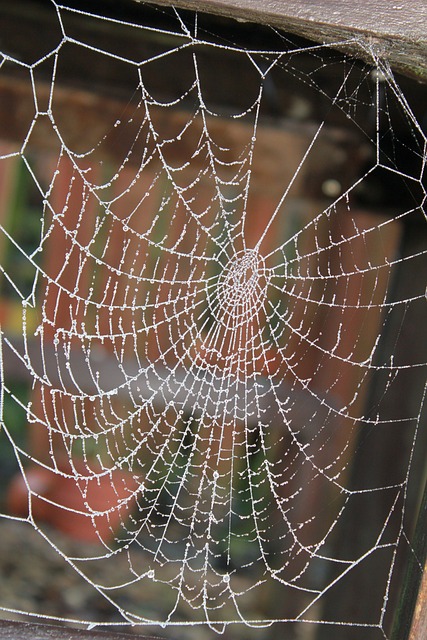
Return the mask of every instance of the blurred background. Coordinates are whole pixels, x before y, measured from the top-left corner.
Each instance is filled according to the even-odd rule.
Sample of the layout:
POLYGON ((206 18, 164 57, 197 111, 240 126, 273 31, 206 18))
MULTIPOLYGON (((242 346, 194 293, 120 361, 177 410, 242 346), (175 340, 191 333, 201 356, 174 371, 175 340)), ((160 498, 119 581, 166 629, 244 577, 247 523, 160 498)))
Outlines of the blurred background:
MULTIPOLYGON (((170 638, 213 637, 211 628, 190 626, 206 617, 199 563, 207 539, 211 549, 208 599, 226 621, 234 619, 239 608, 250 621, 281 621, 284 638, 382 638, 389 633, 403 584, 425 480, 426 256, 425 183, 425 86, 405 78, 393 79, 337 52, 261 27, 200 15, 194 43, 195 15, 128 2, 104 4, 106 20, 85 13, 86 5, 73 3, 58 13, 51 2, 22 2, 2 8, 0 91, 0 314, 2 378, 0 452, 1 569, 0 604, 5 618, 27 619, 28 614, 78 625, 164 620, 169 614, 184 626, 148 629, 170 638), (193 565, 185 575, 187 601, 176 604, 176 594, 195 502, 199 510, 193 565), (239 605, 223 594, 230 579, 239 605), (235 303, 233 283, 245 301, 235 303)), ((230 625, 225 627, 224 638, 272 638, 277 627, 230 625)))

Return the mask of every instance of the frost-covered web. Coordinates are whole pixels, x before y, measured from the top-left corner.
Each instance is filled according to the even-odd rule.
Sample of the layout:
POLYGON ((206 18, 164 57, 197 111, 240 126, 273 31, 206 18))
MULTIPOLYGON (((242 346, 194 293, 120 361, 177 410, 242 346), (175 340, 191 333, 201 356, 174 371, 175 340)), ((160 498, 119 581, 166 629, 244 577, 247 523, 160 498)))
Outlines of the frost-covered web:
POLYGON ((24 216, 14 221, 24 205, 12 205, 12 194, 1 203, 1 333, 0 350, 2 446, 18 472, 9 486, 1 521, 37 533, 106 605, 86 618, 4 597, 3 615, 39 616, 89 625, 162 625, 171 635, 175 626, 201 624, 231 634, 236 623, 257 627, 253 637, 271 637, 270 624, 303 622, 345 625, 361 638, 385 637, 400 550, 407 549, 414 515, 408 513, 412 464, 416 460, 426 367, 424 345, 407 350, 408 331, 414 335, 426 304, 426 259, 424 202, 425 134, 388 67, 372 55, 372 66, 365 66, 319 45, 297 45, 273 29, 269 49, 232 44, 232 38, 202 30, 197 18, 170 11, 166 28, 138 24, 88 14, 53 2, 59 34, 55 47, 29 63, 4 50, 1 76, 28 88, 31 114, 18 141, 3 143, 0 168, 4 194, 12 192, 12 176, 18 175, 32 195, 24 216), (99 118, 90 120, 93 107, 83 88, 85 59, 105 79, 105 68, 129 75, 132 93, 120 102, 112 85, 97 104, 99 118), (331 614, 327 597, 359 598, 356 586, 375 573, 370 610, 331 614), (90 29, 75 34, 77 16, 96 29, 127 32, 121 47, 95 42, 90 29), (81 100, 81 136, 73 136, 66 103, 81 100), (63 83, 70 59, 76 60, 75 94, 63 83), (396 463, 379 463, 379 451, 389 450, 392 439, 396 463), (138 43, 155 42, 150 55, 139 55, 138 43), (286 104, 286 120, 272 117, 279 104, 286 104), (409 386, 418 393, 410 405, 403 400, 409 386), (71 549, 67 533, 85 541, 71 549), (19 419, 27 424, 24 435, 16 432, 19 419), (406 241, 407 236, 424 237, 424 244, 406 241), (178 91, 168 83, 179 73, 178 91))

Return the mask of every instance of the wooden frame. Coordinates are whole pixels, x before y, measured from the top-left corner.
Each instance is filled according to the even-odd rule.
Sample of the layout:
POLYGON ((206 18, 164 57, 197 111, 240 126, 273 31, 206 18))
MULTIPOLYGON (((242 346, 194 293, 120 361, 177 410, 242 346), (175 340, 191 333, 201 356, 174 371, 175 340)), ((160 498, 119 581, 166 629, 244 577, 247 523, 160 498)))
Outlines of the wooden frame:
MULTIPOLYGON (((373 0, 368 3, 356 3, 352 0, 319 0, 310 3, 294 0, 206 0, 202 3, 197 0, 175 0, 174 5, 179 8, 191 10, 202 10, 214 15, 276 26, 302 37, 309 38, 316 42, 333 44, 353 56, 371 60, 365 52, 370 48, 383 59, 387 60, 395 70, 420 80, 427 81, 427 7, 416 0, 407 0, 398 4, 379 0, 373 0), (371 18, 375 14, 375 25, 371 18), (347 41, 345 45, 340 44, 343 40, 347 41)), ((53 638, 73 640, 89 638, 93 639, 122 640, 128 636, 115 632, 111 634, 80 631, 73 631, 33 624, 10 623, 2 621, 0 625, 0 638, 11 640, 16 638, 49 639, 53 638)), ((421 585, 412 584, 410 576, 407 589, 412 592, 420 587, 417 601, 412 597, 405 611, 406 629, 395 633, 403 633, 412 640, 423 640, 427 634, 427 574, 425 570, 421 585)), ((426 563, 426 502, 420 512, 419 539, 419 559, 426 563)), ((16 91, 16 83, 11 89, 2 85, 1 90, 9 95, 16 91)), ((167 0, 157 0, 156 5, 171 5, 167 0)), ((0 15, 8 12, 10 7, 2 6, 0 10, 0 15)), ((122 2, 124 10, 133 3, 122 2)), ((400 640, 404 635, 395 635, 400 640)))
MULTIPOLYGON (((0 620, 0 636, 1 640, 130 640, 132 639, 137 640, 137 636, 116 631, 112 632, 100 631, 88 631, 66 628, 52 625, 37 623, 26 623, 11 621, 0 620)), ((158 640, 160 639, 150 636, 144 636, 143 640, 158 640)))

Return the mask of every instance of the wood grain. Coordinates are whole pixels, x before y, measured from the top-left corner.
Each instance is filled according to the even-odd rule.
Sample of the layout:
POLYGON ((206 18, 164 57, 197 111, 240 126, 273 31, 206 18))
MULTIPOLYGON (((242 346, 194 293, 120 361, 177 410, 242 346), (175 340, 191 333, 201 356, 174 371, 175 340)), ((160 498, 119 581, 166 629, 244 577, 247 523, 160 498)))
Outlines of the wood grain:
MULTIPOLYGON (((298 0, 220 0, 175 0, 174 5, 178 8, 195 10, 234 18, 243 21, 250 21, 279 27, 288 32, 311 39, 316 42, 339 45, 343 40, 354 39, 341 47, 348 53, 369 61, 373 60, 366 51, 371 47, 384 59, 388 60, 393 68, 407 75, 427 81, 427 4, 416 0, 389 2, 385 0, 371 0, 367 2, 354 2, 354 0, 318 0, 307 2, 298 0)), ((170 5, 170 0, 156 0, 157 5, 170 5)))
POLYGON ((153 636, 138 636, 134 634, 128 634, 117 632, 89 631, 73 629, 50 625, 19 622, 13 621, 0 620, 0 638, 3 640, 133 640, 161 640, 157 637, 153 636))

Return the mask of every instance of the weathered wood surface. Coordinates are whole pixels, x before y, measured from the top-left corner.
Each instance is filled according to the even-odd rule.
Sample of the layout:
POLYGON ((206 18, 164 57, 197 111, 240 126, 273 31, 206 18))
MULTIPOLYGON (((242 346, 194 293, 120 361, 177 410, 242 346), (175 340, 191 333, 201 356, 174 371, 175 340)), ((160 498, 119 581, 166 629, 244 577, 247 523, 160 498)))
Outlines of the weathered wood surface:
MULTIPOLYGON (((371 0, 367 2, 356 2, 352 0, 315 0, 310 2, 299 0, 201 0, 174 0, 174 5, 178 8, 191 9, 234 18, 240 20, 272 25, 318 42, 332 44, 354 37, 354 43, 346 43, 343 48, 349 53, 368 60, 367 47, 372 47, 383 58, 388 60, 393 68, 405 74, 427 80, 427 4, 418 0, 408 0, 392 2, 385 0, 371 0)), ((156 0, 157 5, 171 5, 170 0, 156 0)))
POLYGON ((418 595, 418 597, 414 613, 409 640, 424 640, 427 636, 427 564, 424 569, 421 586, 418 595))
MULTIPOLYGON (((421 568, 426 561, 427 545, 427 493, 423 505, 419 510, 421 482, 425 469, 427 442, 427 413, 425 403, 425 368, 416 366, 407 370, 401 368, 393 383, 394 389, 391 393, 383 390, 388 386, 383 372, 380 367, 372 377, 365 411, 366 415, 374 406, 384 424, 373 429, 364 425, 360 430, 348 486, 350 490, 399 484, 407 473, 407 464, 413 444, 414 432, 418 429, 417 446, 413 452, 410 477, 405 492, 405 531, 411 536, 410 545, 401 540, 396 549, 393 572, 388 585, 387 608, 382 624, 388 637, 394 623, 392 640, 425 640, 426 608, 426 575, 421 588, 421 568), (415 419, 408 420, 406 416, 417 416, 424 403, 417 428, 415 419), (412 622, 418 592, 414 626, 412 622), (417 533, 412 534, 416 521, 417 533)), ((384 578, 387 574, 394 549, 378 549, 363 561, 364 569, 350 572, 327 591, 322 617, 326 620, 351 620, 357 623, 376 621, 384 596, 384 578), (349 594, 358 594, 353 599, 349 594)), ((331 553, 336 557, 359 557, 369 546, 374 531, 381 531, 382 542, 398 540, 401 524, 399 509, 391 509, 385 494, 373 492, 371 499, 356 500, 353 507, 348 506, 336 529, 335 549, 331 553)), ((402 309, 399 304, 388 317, 379 345, 379 361, 385 362, 393 356, 394 362, 419 363, 427 360, 427 342, 424 337, 427 318, 427 306, 421 300, 402 309)), ((424 226, 408 225, 403 235, 400 250, 403 259, 394 272, 394 285, 390 293, 390 300, 409 298, 424 288, 427 259, 423 252, 427 238, 424 226)), ((379 629, 365 629, 361 637, 359 627, 346 629, 345 640, 371 640, 380 638, 379 629)), ((343 640, 341 626, 320 625, 315 640, 343 640)))
MULTIPOLYGON (((121 23, 89 18, 81 13, 68 12, 66 16, 66 31, 83 43, 88 42, 99 51, 115 51, 132 62, 128 63, 73 45, 61 46, 53 97, 54 117, 60 119, 65 142, 75 153, 86 149, 109 131, 101 151, 124 157, 129 149, 130 136, 135 135, 137 125, 114 128, 115 121, 127 115, 129 120, 137 106, 139 80, 134 60, 150 60, 163 45, 156 40, 156 33, 134 29, 121 23)), ((300 138, 313 135, 313 128, 328 111, 328 128, 347 132, 345 138, 330 140, 338 153, 323 152, 321 157, 330 159, 327 170, 336 171, 336 161, 344 147, 353 154, 358 141, 349 140, 350 126, 341 109, 330 110, 330 101, 339 87, 335 64, 318 65, 318 58, 302 51, 292 61, 299 73, 286 73, 277 65, 269 72, 269 88, 264 92, 262 110, 263 135, 270 152, 260 154, 261 139, 258 135, 257 154, 263 161, 252 168, 262 179, 253 181, 273 189, 284 180, 277 179, 277 170, 282 171, 288 141, 283 140, 272 145, 266 139, 275 137, 278 128, 300 138), (315 78, 314 85, 300 81, 299 72, 315 78), (317 84, 328 88, 324 100, 315 88, 317 84)), ((52 79, 52 58, 37 64, 61 43, 63 35, 59 28, 58 16, 50 3, 37 0, 19 0, 15 3, 0 3, 0 49, 12 58, 3 65, 0 80, 0 137, 22 143, 35 114, 33 90, 29 67, 34 65, 33 70, 39 110, 47 109, 52 79)), ((245 112, 259 91, 259 77, 247 56, 213 47, 198 49, 198 60, 203 70, 203 95, 206 104, 225 114, 245 112), (235 91, 237 78, 246 91, 235 91), (231 68, 233 73, 223 74, 220 69, 231 68)), ((162 64, 145 64, 144 83, 150 92, 165 103, 183 95, 194 80, 194 69, 179 57, 167 56, 162 64)), ((224 32, 226 39, 237 38, 247 46, 271 47, 271 31, 250 23, 246 24, 205 15, 203 21, 199 19, 200 31, 224 32)), ((131 0, 123 0, 119 5, 109 6, 109 16, 124 20, 144 22, 166 28, 169 23, 163 9, 131 0)), ((352 68, 349 86, 359 85, 357 91, 359 101, 357 116, 363 128, 371 116, 370 103, 373 86, 360 64, 352 68)), ((216 118, 214 136, 222 128, 221 138, 227 147, 238 146, 248 125, 242 121, 226 118, 216 118)), ((425 85, 400 77, 399 82, 419 122, 424 117, 425 85)), ((176 135, 183 117, 176 108, 173 120, 169 109, 157 109, 155 124, 169 137, 176 135)), ((47 148, 52 141, 52 127, 48 117, 39 118, 28 143, 47 148)), ((182 43, 178 36, 170 35, 167 46, 172 49, 182 43)), ((189 100, 180 102, 180 109, 192 111, 195 105, 189 100)), ((79 3, 89 10, 94 8, 88 3, 79 3)), ((425 10, 421 7, 418 28, 425 10)), ((174 149, 182 152, 183 142, 174 149)), ((395 128, 401 120, 395 118, 395 128)))
POLYGON ((88 631, 73 629, 50 625, 19 622, 14 621, 0 620, 0 636, 1 640, 132 640, 130 639, 139 640, 161 640, 157 637, 153 636, 141 636, 127 634, 116 631, 105 632, 103 631, 88 631))
MULTIPOLYGON (((139 1, 147 11, 154 6, 174 6, 180 9, 198 10, 209 14, 214 22, 216 16, 234 18, 241 22, 271 25, 316 42, 330 44, 338 47, 350 54, 372 62, 372 57, 369 53, 370 48, 384 59, 388 60, 393 69, 427 82, 427 4, 421 0, 371 0, 367 2, 356 2, 352 0, 315 0, 310 2, 302 0, 181 0, 157 0, 148 4, 143 0, 120 0, 114 9, 109 2, 105 10, 116 14, 124 21, 137 20, 139 1)), ((54 6, 39 0, 20 0, 14 3, 0 2, 0 21, 7 28, 6 17, 18 12, 20 19, 20 27, 15 35, 27 34, 28 45, 33 52, 41 51, 49 40, 59 35, 58 29, 51 25, 55 22, 54 6), (44 18, 43 39, 32 39, 28 37, 29 23, 34 23, 43 14, 44 18)), ((102 3, 95 3, 70 0, 66 4, 91 12, 103 11, 102 3)), ((92 22, 81 14, 89 29, 92 22)), ((239 30, 237 22, 233 28, 239 30)), ((160 12, 158 19, 163 19, 160 12)))
POLYGON ((396 618, 392 636, 392 640, 425 640, 427 636, 427 483, 426 485, 415 532, 413 547, 413 553, 408 564, 408 568, 403 587, 401 601, 396 614, 396 618))

